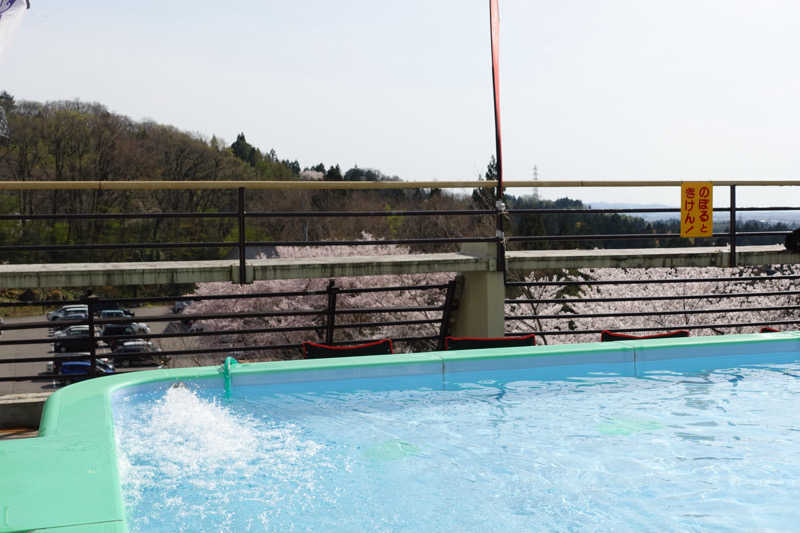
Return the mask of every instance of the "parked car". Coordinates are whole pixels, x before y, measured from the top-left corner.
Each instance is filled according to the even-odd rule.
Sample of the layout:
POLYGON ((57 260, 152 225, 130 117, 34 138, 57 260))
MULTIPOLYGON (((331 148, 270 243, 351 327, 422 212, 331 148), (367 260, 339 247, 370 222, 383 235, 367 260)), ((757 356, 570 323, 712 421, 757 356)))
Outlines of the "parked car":
MULTIPOLYGON (((89 328, 88 324, 73 324, 65 327, 56 329, 52 331, 52 336, 57 337, 71 336, 80 335, 88 335, 89 328)), ((95 330, 97 335, 97 328, 95 330)))
POLYGON ((132 317, 135 313, 129 309, 126 309, 113 300, 100 300, 94 303, 94 314, 98 315, 105 311, 122 311, 126 317, 132 317))
POLYGON ((66 305, 54 311, 48 312, 46 316, 49 321, 71 320, 74 318, 66 318, 70 314, 82 312, 85 318, 88 317, 88 305, 84 304, 75 304, 73 305, 66 305))
MULTIPOLYGON (((48 372, 55 373, 59 373, 62 364, 77 360, 89 362, 90 354, 89 352, 70 352, 66 353, 59 353, 55 355, 55 360, 47 363, 48 372), (76 357, 83 357, 86 359, 72 359, 76 357), (63 360, 67 358, 70 360, 63 360)), ((97 357, 95 360, 108 366, 113 366, 111 359, 104 357, 97 357)))
POLYGON ((88 325, 84 330, 77 330, 73 335, 65 335, 56 337, 53 344, 53 351, 63 353, 70 352, 87 352, 91 350, 91 346, 92 340, 89 335, 88 325))
POLYGON ((114 350, 111 355, 114 366, 119 367, 154 365, 160 366, 166 363, 167 359, 160 354, 160 349, 151 342, 143 340, 132 340, 123 343, 114 350))
MULTIPOLYGON (((135 323, 121 323, 105 324, 103 327, 101 332, 102 336, 133 335, 146 335, 150 334, 150 329, 147 324, 133 322, 135 323)), ((106 344, 113 350, 120 346, 123 342, 134 340, 130 338, 120 338, 122 339, 105 340, 106 344)))
MULTIPOLYGON (((77 360, 73 361, 62 361, 56 371, 58 375, 58 379, 66 384, 69 384, 89 378, 91 367, 91 362, 87 360, 77 360)), ((95 367, 97 376, 113 374, 115 373, 113 365, 105 361, 97 359, 95 367)))
POLYGON ((131 315, 127 314, 124 310, 120 309, 105 309, 100 311, 99 318, 103 320, 110 319, 123 319, 130 318, 131 315))
POLYGON ((134 312, 128 309, 123 308, 116 303, 112 302, 97 302, 95 309, 95 314, 100 316, 100 318, 104 318, 104 313, 106 318, 130 318, 136 315, 134 312))

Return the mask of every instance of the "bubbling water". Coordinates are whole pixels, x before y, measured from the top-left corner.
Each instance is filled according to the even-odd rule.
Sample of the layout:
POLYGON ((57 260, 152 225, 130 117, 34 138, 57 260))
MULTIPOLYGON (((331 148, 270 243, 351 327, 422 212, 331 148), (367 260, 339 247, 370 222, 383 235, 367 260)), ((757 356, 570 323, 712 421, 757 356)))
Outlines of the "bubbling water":
POLYGON ((238 414, 215 401, 201 398, 196 392, 183 387, 172 387, 153 403, 126 402, 125 409, 115 409, 115 426, 120 474, 129 511, 143 499, 155 502, 153 509, 145 515, 129 518, 130 531, 154 530, 148 525, 162 523, 165 516, 176 514, 185 531, 199 530, 209 519, 223 525, 221 531, 260 530, 268 526, 269 516, 251 517, 244 524, 226 509, 232 499, 251 499, 271 507, 284 498, 286 493, 313 492, 319 464, 310 465, 310 461, 320 449, 320 444, 298 438, 297 428, 291 424, 275 425, 238 414), (176 487, 192 486, 191 501, 186 501, 186 496, 166 496, 176 493, 176 487), (265 484, 262 474, 266 471, 270 472, 269 481, 265 484))

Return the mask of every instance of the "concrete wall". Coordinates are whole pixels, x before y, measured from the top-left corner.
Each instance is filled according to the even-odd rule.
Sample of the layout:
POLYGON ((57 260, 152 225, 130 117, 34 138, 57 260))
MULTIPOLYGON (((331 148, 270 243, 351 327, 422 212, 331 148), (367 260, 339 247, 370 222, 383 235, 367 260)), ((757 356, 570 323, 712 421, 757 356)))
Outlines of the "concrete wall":
MULTIPOLYGON (((239 282, 239 263, 232 260, 213 261, 33 264, 23 265, 0 265, 0 288, 88 287, 205 282, 239 282)), ((496 271, 495 258, 488 250, 495 245, 470 243, 459 253, 339 257, 304 259, 273 258, 247 261, 246 282, 257 280, 323 278, 412 273, 443 272, 465 273, 496 271)), ((628 268, 729 266, 730 252, 727 247, 699 248, 593 250, 553 250, 508 252, 506 256, 508 269, 512 271, 530 271, 535 269, 624 267, 628 268)), ((792 264, 800 262, 800 254, 787 252, 782 245, 768 246, 744 246, 737 249, 738 265, 792 264)))
POLYGON ((0 396, 0 429, 9 428, 38 428, 44 403, 51 393, 36 393, 32 394, 24 394, 0 396))

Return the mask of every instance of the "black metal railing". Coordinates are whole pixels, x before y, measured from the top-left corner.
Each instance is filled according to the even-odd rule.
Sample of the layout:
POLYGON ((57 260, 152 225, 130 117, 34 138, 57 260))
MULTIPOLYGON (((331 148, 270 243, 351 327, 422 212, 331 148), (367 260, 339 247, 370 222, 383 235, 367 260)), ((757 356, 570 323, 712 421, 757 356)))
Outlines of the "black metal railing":
POLYGON ((204 364, 219 364, 227 355, 237 354, 242 358, 293 359, 302 358, 302 342, 306 340, 335 345, 358 344, 374 340, 369 334, 379 330, 382 338, 389 336, 394 343, 405 344, 405 351, 441 349, 448 334, 458 300, 456 280, 434 284, 355 288, 337 286, 336 280, 330 280, 326 287, 320 290, 198 295, 177 298, 165 297, 105 299, 93 296, 70 301, 1 302, 0 309, 35 306, 45 308, 69 305, 87 305, 86 317, 76 320, 53 321, 41 320, 3 324, 0 347, 22 347, 13 358, 0 358, 0 381, 46 381, 66 379, 55 370, 64 361, 89 361, 88 377, 98 375, 98 360, 111 359, 115 368, 126 367, 142 357, 179 363, 182 358, 202 356, 204 364), (225 302, 249 300, 281 299, 287 301, 320 296, 326 303, 313 309, 297 310, 234 312, 191 312, 192 302, 225 302), (403 306, 354 307, 343 298, 371 293, 383 293, 390 295, 401 291, 425 296, 425 305, 403 306), (139 306, 159 306, 177 301, 190 303, 181 313, 164 313, 151 316, 104 319, 96 317, 98 311, 111 307, 147 309, 139 306), (138 324, 144 320, 153 324, 172 324, 172 328, 153 327, 152 331, 121 334, 103 334, 96 331, 97 326, 138 324), (2 366, 50 362, 52 369, 11 376, 3 375, 2 366), (41 329, 65 328, 74 325, 88 326, 87 336, 41 337, 41 329), (133 353, 115 352, 109 347, 134 340, 147 342, 159 350, 133 353), (303 340, 292 342, 252 343, 246 337, 258 334, 274 336, 290 333, 303 340), (164 341, 182 339, 209 340, 209 345, 185 348, 165 347, 164 341), (417 331, 413 334, 392 335, 392 328, 413 326, 417 331), (64 354, 51 351, 50 344, 65 346, 80 345, 82 349, 67 349, 64 354), (270 326, 268 322, 283 319, 299 319, 295 325, 270 326), (208 326, 213 320, 226 320, 229 324, 221 329, 208 326), (265 323, 264 328, 247 325, 247 319, 258 319, 265 323), (240 336, 242 341, 230 340, 233 336, 240 336))
MULTIPOLYGON (((77 258, 76 253, 111 251, 145 251, 235 250, 241 283, 246 283, 247 247, 266 247, 283 246, 294 247, 396 245, 422 247, 435 250, 452 249, 463 243, 495 243, 501 252, 508 247, 533 245, 544 248, 551 246, 595 247, 597 243, 630 242, 641 246, 664 246, 665 241, 677 241, 682 238, 676 232, 614 233, 601 233, 591 230, 580 233, 571 230, 542 234, 514 234, 514 222, 531 217, 548 217, 564 215, 628 215, 661 213, 668 215, 680 214, 680 209, 666 208, 574 209, 553 208, 509 209, 500 201, 491 208, 433 210, 429 209, 347 210, 315 209, 255 211, 247 209, 249 187, 239 186, 228 190, 235 193, 235 210, 221 208, 212 212, 71 213, 0 213, 0 221, 13 221, 22 224, 29 221, 114 221, 122 223, 138 220, 162 221, 175 220, 188 222, 214 219, 231 226, 230 238, 176 242, 142 241, 137 242, 25 243, 0 245, 0 256, 12 263, 21 252, 63 252, 77 258), (316 220, 342 217, 356 219, 402 217, 434 219, 453 217, 464 217, 475 222, 470 225, 462 225, 444 235, 431 234, 427 225, 416 229, 425 236, 406 236, 380 235, 374 238, 335 238, 295 239, 286 234, 271 235, 269 239, 247 236, 250 229, 258 229, 262 220, 316 220), (494 220, 505 220, 505 232, 495 228, 494 220)), ((726 245, 735 253, 738 244, 749 239, 763 238, 771 242, 781 242, 791 231, 738 231, 737 216, 760 211, 800 212, 799 206, 742 207, 737 205, 736 185, 728 185, 730 192, 730 207, 713 208, 714 213, 726 214, 727 221, 717 221, 717 229, 710 238, 698 239, 698 243, 726 245)), ((488 188, 493 182, 473 182, 472 186, 488 188)), ((736 266, 736 253, 729 255, 730 266, 736 266)), ((497 264, 502 268, 506 257, 502 253, 497 264)), ((525 186, 547 186, 543 183, 525 183, 525 186)), ((121 188, 117 182, 101 182, 114 184, 116 189, 121 188)), ((404 188, 414 188, 410 182, 404 188)), ((89 258, 83 261, 97 261, 89 258)))
POLYGON ((707 334, 757 332, 761 326, 789 330, 800 324, 800 290, 796 290, 800 269, 793 265, 779 267, 791 274, 773 274, 705 277, 678 277, 655 279, 636 279, 636 274, 628 270, 630 279, 599 280, 603 273, 597 270, 582 280, 579 273, 561 273, 565 279, 510 281, 506 284, 511 297, 506 298, 506 331, 512 333, 531 332, 542 336, 547 343, 550 336, 554 342, 564 342, 565 337, 574 342, 598 341, 603 330, 633 334, 661 333, 673 330, 706 330, 707 334), (632 286, 646 286, 653 294, 629 296, 625 292, 632 286), (686 292, 680 294, 657 294, 670 286, 678 286, 686 292), (678 309, 668 306, 678 304, 678 309))

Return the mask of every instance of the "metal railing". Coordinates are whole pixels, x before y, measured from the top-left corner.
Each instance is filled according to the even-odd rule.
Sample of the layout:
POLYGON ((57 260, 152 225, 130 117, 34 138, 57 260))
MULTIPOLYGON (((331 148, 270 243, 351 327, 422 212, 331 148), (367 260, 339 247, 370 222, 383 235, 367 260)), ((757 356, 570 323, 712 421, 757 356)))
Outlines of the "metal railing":
MULTIPOLYGON (((580 214, 593 215, 676 214, 681 210, 668 208, 614 209, 508 209, 500 202, 489 208, 439 210, 425 209, 349 210, 311 209, 289 210, 248 210, 249 193, 278 189, 302 191, 340 190, 387 191, 402 189, 495 189, 497 184, 491 181, 413 182, 289 182, 215 181, 211 182, 31 181, 26 182, 0 182, 0 191, 47 191, 51 190, 118 191, 213 190, 230 191, 235 199, 232 204, 212 212, 48 213, 0 213, 0 221, 125 221, 137 219, 152 220, 221 220, 235 229, 233 239, 190 242, 131 242, 56 244, 5 244, 0 247, 0 254, 61 251, 223 249, 236 250, 240 282, 246 281, 247 248, 263 246, 293 246, 297 247, 387 245, 452 247, 467 243, 495 243, 501 271, 507 247, 530 244, 576 243, 587 247, 601 241, 655 242, 681 238, 677 233, 594 234, 502 235, 495 231, 494 221, 539 217, 580 214), (292 239, 282 235, 273 240, 248 238, 248 231, 264 219, 282 220, 342 217, 364 219, 395 217, 466 217, 483 221, 482 225, 471 226, 485 232, 477 235, 459 234, 363 239, 292 239)), ((455 285, 348 289, 330 285, 324 291, 284 292, 281 297, 325 296, 327 305, 308 312, 209 313, 193 316, 189 320, 244 320, 250 318, 276 319, 285 316, 314 316, 320 319, 319 324, 291 327, 236 328, 230 330, 178 331, 129 336, 95 336, 94 327, 120 321, 96 320, 92 312, 83 323, 89 326, 91 341, 89 356, 92 372, 96 371, 96 360, 105 356, 104 344, 129 338, 142 338, 155 341, 186 338, 211 339, 224 335, 245 335, 305 332, 323 342, 336 343, 335 333, 346 328, 438 325, 437 334, 394 338, 399 342, 428 342, 428 347, 440 346, 449 326, 450 314, 456 305, 455 285), (443 290, 441 306, 419 308, 343 309, 336 303, 342 294, 353 291, 443 290), (437 319, 394 320, 342 323, 339 318, 359 312, 374 314, 416 312, 439 313, 437 319)), ((712 235, 713 240, 730 246, 730 267, 736 267, 736 247, 744 239, 762 236, 780 242, 790 231, 737 231, 737 216, 754 211, 799 211, 797 206, 744 207, 737 205, 736 191, 739 186, 800 186, 800 180, 714 180, 712 184, 730 188, 730 206, 713 209, 727 218, 728 225, 712 235)), ((505 181, 505 188, 592 187, 679 187, 682 180, 612 180, 600 181, 546 180, 538 181, 505 181)), ((244 345, 162 350, 161 356, 177 358, 236 352, 244 354, 297 349, 298 343, 244 345)), ((618 321, 638 313, 531 313, 507 316, 506 321, 571 320, 591 317, 609 319, 608 329, 616 329, 618 321)), ((625 297, 607 298, 507 298, 506 305, 583 304, 625 301, 625 297)), ((550 282, 508 280, 509 292, 529 287, 543 287, 550 283, 587 286, 641 284, 641 280, 607 281, 601 280, 550 282)), ((790 318, 784 320, 743 323, 732 321, 702 325, 678 326, 682 329, 724 328, 766 325, 792 326, 800 321, 790 318)), ((10 360, 0 360, 0 364, 54 362, 61 360, 87 360, 86 356, 24 356, 10 360)), ((757 312, 765 307, 733 307, 689 310, 690 315, 757 312)), ((681 296, 682 300, 768 296, 775 291, 758 291, 748 294, 705 294, 681 296)), ((113 299, 122 305, 161 304, 174 301, 176 297, 113 299)), ((552 336, 599 333, 600 329, 540 329, 534 333, 552 336)), ((0 337, 0 346, 24 346, 51 343, 50 338, 8 340, 0 337)), ((238 298, 272 297, 245 293, 226 296, 196 296, 179 298, 187 301, 238 298)), ((3 332, 46 327, 50 323, 34 322, 2 326, 3 332)), ((52 306, 68 303, 63 301, 3 303, 0 307, 35 305, 52 306)), ((148 318, 149 322, 179 322, 187 316, 165 315, 148 318)), ((0 381, 54 378, 40 375, 0 377, 0 381)), ((639 327, 620 331, 641 332, 665 330, 670 324, 657 327, 639 327)), ((664 283, 707 283, 709 279, 675 279, 664 283)), ((637 316, 671 316, 670 311, 639 312, 637 316)), ((798 306, 782 305, 773 309, 794 312, 798 306)), ((774 293, 789 297, 799 292, 784 289, 774 293)), ((653 303, 678 298, 648 297, 653 303)), ((719 278, 715 280, 742 281, 740 277, 719 278)), ((796 276, 784 276, 787 281, 795 280, 796 276)))
MULTIPOLYGON (((0 337, 0 347, 19 346, 28 352, 42 351, 41 346, 47 346, 47 354, 19 356, 0 360, 0 365, 35 363, 51 363, 54 370, 63 361, 89 361, 89 377, 97 375, 97 359, 111 359, 115 368, 131 366, 138 359, 160 358, 165 365, 172 359, 201 356, 216 364, 228 355, 236 354, 245 361, 254 354, 264 357, 264 352, 281 352, 278 358, 302 358, 302 342, 268 343, 232 342, 224 337, 298 333, 303 340, 335 345, 354 345, 376 340, 374 336, 358 337, 377 330, 397 343, 404 344, 419 351, 442 349, 458 302, 456 280, 441 284, 349 288, 337 286, 335 280, 331 280, 323 290, 290 291, 196 296, 104 299, 93 296, 73 301, 0 302, 0 309, 34 305, 46 307, 84 304, 89 309, 86 318, 77 320, 21 322, 3 325, 4 338, 0 337), (315 297, 323 298, 326 305, 316 305, 314 309, 285 311, 219 312, 157 314, 146 318, 148 323, 170 323, 178 327, 156 333, 98 334, 96 328, 112 324, 131 324, 141 322, 137 317, 101 319, 95 317, 101 309, 162 305, 175 302, 226 302, 230 301, 304 298, 315 297), (425 293, 438 302, 430 305, 365 307, 341 306, 341 299, 346 296, 380 292, 388 295, 399 292, 425 293), (44 329, 65 328, 83 324, 88 328, 86 336, 43 337, 35 333, 44 329), (148 350, 138 353, 118 352, 108 347, 135 340, 150 342, 157 351, 148 350), (163 341, 176 339, 207 339, 211 346, 176 349, 163 347, 163 341), (402 336, 392 335, 392 327, 427 326, 429 332, 402 336), (229 327, 215 329, 205 326, 210 321, 219 319, 229 321, 229 327), (299 319, 295 325, 269 326, 269 322, 282 319, 299 319), (55 346, 60 344, 64 346, 80 345, 83 349, 55 353, 55 346), (247 326, 246 319, 261 319, 267 324, 263 327, 247 326), (13 333, 35 332, 31 338, 7 339, 13 333), (392 319, 379 319, 390 314, 392 319), (49 350, 49 344, 54 344, 53 352, 49 350), (350 332, 344 340, 341 335, 350 332)), ((28 375, 0 376, 0 381, 58 380, 66 377, 53 370, 28 375)))
MULTIPOLYGON (((549 336, 579 338, 583 341, 598 341, 603 330, 643 335, 679 330, 699 331, 704 330, 711 334, 757 331, 762 327, 786 330, 795 328, 800 322, 800 290, 794 290, 799 274, 722 276, 705 278, 637 279, 573 279, 538 281, 511 281, 506 283, 510 292, 516 292, 516 297, 505 299, 507 308, 512 307, 516 312, 505 314, 506 326, 512 332, 531 332, 543 337, 546 343, 549 336), (624 296, 627 287, 644 285, 656 293, 662 286, 679 285, 683 288, 697 286, 696 292, 685 294, 624 296), (624 305, 626 309, 603 310, 609 304, 624 305), (596 296, 590 293, 598 288, 607 288, 605 293, 596 296), (575 309, 581 304, 590 312, 575 309), (649 305, 642 311, 642 302, 649 305), (681 308, 675 309, 672 304, 679 304, 681 308), (540 291, 539 295, 530 294, 536 290, 540 291), (600 325, 586 327, 587 323, 600 325), (614 294, 617 289, 624 295, 614 294), (710 285, 714 290, 704 289, 710 285)), ((796 268, 786 267, 786 271, 799 272, 796 268)))
MULTIPOLYGON (((500 251, 516 244, 539 243, 551 244, 557 242, 588 246, 601 241, 631 241, 654 244, 665 239, 680 239, 679 233, 656 233, 614 234, 581 233, 534 235, 503 235, 500 229, 492 236, 493 220, 516 218, 558 215, 596 215, 662 213, 666 215, 680 213, 680 209, 507 209, 501 201, 490 208, 437 210, 306 210, 251 211, 247 209, 247 192, 270 190, 319 191, 391 191, 401 189, 495 189, 495 181, 363 182, 309 182, 209 181, 187 182, 144 181, 134 182, 112 181, 17 181, 0 183, 0 191, 84 190, 89 191, 121 191, 229 190, 236 193, 235 209, 210 212, 100 213, 0 214, 0 221, 67 220, 89 221, 168 220, 223 220, 236 227, 236 240, 180 242, 130 242, 63 244, 0 244, 0 256, 12 260, 15 253, 28 252, 127 250, 235 249, 239 262, 240 281, 244 282, 247 265, 246 251, 248 247, 281 246, 301 247, 387 245, 452 247, 463 243, 495 243, 500 251), (375 239, 288 239, 284 238, 256 239, 248 238, 248 227, 264 219, 376 218, 397 217, 455 217, 483 217, 485 235, 455 235, 394 238, 386 235, 375 239)), ((713 209, 714 213, 727 213, 727 227, 713 234, 711 241, 728 245, 733 252, 743 239, 764 237, 781 241, 789 231, 737 231, 737 214, 760 211, 800 211, 800 206, 740 207, 736 202, 737 186, 800 186, 800 180, 714 180, 712 185, 729 187, 731 206, 713 209)), ((591 187, 680 187, 681 180, 544 180, 540 181, 506 181, 506 188, 591 187)), ((730 266, 736 266, 736 253, 730 255, 730 266)), ((502 265, 505 259, 498 256, 498 265, 502 265)))

